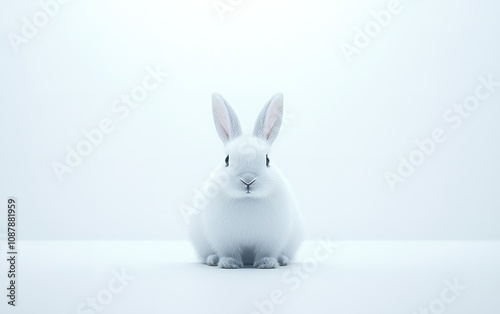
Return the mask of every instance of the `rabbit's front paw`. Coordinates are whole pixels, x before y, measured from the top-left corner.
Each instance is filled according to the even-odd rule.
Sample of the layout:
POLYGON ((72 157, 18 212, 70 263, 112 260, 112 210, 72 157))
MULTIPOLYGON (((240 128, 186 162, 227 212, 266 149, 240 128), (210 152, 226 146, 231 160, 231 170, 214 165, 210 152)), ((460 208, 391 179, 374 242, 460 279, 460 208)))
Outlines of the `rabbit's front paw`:
POLYGON ((217 266, 219 259, 218 255, 214 254, 210 254, 205 260, 205 264, 209 266, 217 266))
POLYGON ((231 257, 223 257, 221 258, 220 259, 218 265, 221 268, 232 269, 236 269, 242 267, 243 267, 243 263, 241 261, 231 257))
POLYGON ((256 268, 265 269, 270 269, 279 267, 279 264, 276 258, 272 257, 263 257, 265 258, 260 258, 259 260, 255 262, 253 266, 256 268))
POLYGON ((280 266, 286 266, 290 264, 291 262, 290 258, 285 255, 280 255, 277 260, 280 266))

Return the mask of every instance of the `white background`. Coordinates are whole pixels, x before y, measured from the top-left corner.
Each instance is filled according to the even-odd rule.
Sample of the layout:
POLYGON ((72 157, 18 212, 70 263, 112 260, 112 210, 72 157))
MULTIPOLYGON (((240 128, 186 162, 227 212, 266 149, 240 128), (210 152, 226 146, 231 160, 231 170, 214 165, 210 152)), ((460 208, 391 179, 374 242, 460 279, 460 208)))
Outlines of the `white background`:
POLYGON ((267 99, 277 92, 284 92, 287 121, 272 150, 272 164, 279 165, 293 185, 304 212, 310 240, 327 234, 337 239, 452 240, 500 240, 499 182, 500 88, 455 131, 442 120, 443 113, 475 92, 479 76, 500 79, 499 6, 495 1, 401 1, 402 10, 349 64, 339 47, 342 42, 353 44, 354 31, 373 19, 369 12, 387 8, 388 1, 244 1, 221 20, 209 1, 70 1, 16 53, 9 40, 9 33, 20 34, 24 16, 30 19, 40 8, 37 1, 4 2, 0 11, 1 90, 0 95, 0 198, 15 195, 19 200, 20 237, 29 240, 84 240, 185 239, 185 223, 178 210, 181 204, 192 205, 195 189, 199 189, 211 170, 225 158, 211 118, 211 92, 220 92, 236 110, 246 131, 250 132, 255 118, 267 99), (60 183, 51 166, 54 161, 64 163, 67 145, 74 148, 84 138, 80 130, 96 128, 102 118, 112 118, 116 129, 60 183), (449 138, 393 192, 383 176, 386 171, 396 172, 400 155, 407 157, 416 147, 413 140, 427 138, 436 127, 445 129, 449 138), (148 66, 157 66, 170 75, 124 120, 111 110, 113 101, 142 82, 148 66))

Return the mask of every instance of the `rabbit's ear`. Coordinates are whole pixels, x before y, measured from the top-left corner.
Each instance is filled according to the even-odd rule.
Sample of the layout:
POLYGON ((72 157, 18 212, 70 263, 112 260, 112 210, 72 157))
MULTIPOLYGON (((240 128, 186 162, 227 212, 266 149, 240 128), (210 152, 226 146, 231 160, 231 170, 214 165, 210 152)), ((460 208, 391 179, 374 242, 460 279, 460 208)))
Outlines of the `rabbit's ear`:
POLYGON ((278 93, 273 96, 268 102, 262 110, 259 115, 255 124, 254 131, 254 135, 258 137, 263 138, 269 142, 270 144, 274 141, 278 134, 281 126, 283 113, 283 93, 278 93))
POLYGON ((212 93, 212 99, 213 115, 216 128, 219 136, 223 142, 223 143, 227 143, 228 141, 241 135, 241 127, 237 116, 234 111, 225 100, 223 97, 216 93, 212 93))

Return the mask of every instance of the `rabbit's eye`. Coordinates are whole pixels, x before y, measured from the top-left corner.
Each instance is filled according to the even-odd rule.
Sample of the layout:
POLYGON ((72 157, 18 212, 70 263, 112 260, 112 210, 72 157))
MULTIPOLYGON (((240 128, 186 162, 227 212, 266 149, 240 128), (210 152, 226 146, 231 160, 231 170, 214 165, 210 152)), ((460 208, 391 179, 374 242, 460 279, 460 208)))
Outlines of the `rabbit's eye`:
POLYGON ((270 165, 270 160, 267 154, 266 157, 266 166, 269 167, 270 165))
POLYGON ((227 155, 227 157, 225 159, 225 166, 228 167, 229 165, 229 155, 227 155))

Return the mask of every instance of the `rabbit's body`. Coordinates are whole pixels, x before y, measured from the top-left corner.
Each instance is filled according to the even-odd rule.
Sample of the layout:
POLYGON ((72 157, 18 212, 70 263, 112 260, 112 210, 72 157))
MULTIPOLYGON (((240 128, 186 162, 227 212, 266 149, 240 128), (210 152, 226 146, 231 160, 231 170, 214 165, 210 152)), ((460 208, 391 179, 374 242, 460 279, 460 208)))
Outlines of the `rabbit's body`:
MULTIPOLYGON (((277 168, 269 164, 268 154, 273 138, 258 136, 259 134, 244 136, 239 132, 239 123, 231 108, 224 102, 219 105, 223 108, 216 108, 216 98, 217 94, 214 98, 214 114, 217 127, 218 118, 217 114, 230 114, 220 120, 230 121, 222 131, 218 127, 219 134, 226 144, 225 148, 228 154, 226 165, 216 169, 212 177, 221 179, 213 187, 207 206, 198 214, 191 217, 189 225, 190 237, 199 256, 207 265, 218 265, 223 268, 238 268, 250 263, 259 268, 272 268, 289 263, 301 241, 302 233, 302 221, 298 205, 288 182, 277 168)), ((277 117, 279 121, 269 121, 281 124, 281 110, 277 117)), ((264 111, 260 117, 269 118, 269 113, 264 111)), ((273 109, 271 100, 266 109, 273 109)), ((269 131, 277 125, 271 123, 269 131)), ((261 121, 265 130, 266 121, 261 121)), ((256 128, 260 125, 258 120, 256 128)))

